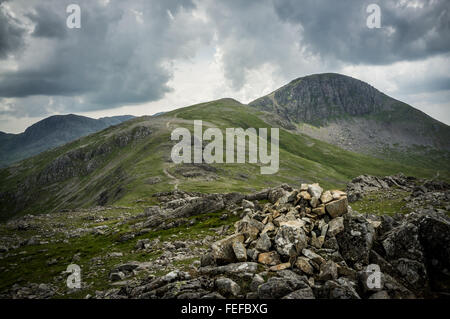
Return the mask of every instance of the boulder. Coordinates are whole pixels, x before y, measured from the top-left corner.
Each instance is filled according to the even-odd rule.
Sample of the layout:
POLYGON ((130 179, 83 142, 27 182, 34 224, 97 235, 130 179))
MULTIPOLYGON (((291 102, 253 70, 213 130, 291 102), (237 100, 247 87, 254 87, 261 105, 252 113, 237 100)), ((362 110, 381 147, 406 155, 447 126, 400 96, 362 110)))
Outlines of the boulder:
POLYGON ((315 197, 319 199, 321 197, 323 190, 319 185, 320 184, 315 183, 314 184, 308 185, 308 193, 312 196, 310 197, 315 197))
POLYGON ((296 224, 284 223, 279 229, 277 234, 274 240, 274 244, 277 251, 280 255, 289 257, 302 251, 307 245, 307 237, 304 230, 296 224))
POLYGON ((291 264, 288 262, 284 263, 283 263, 276 265, 272 266, 268 269, 271 271, 279 271, 291 268, 291 264))
POLYGON ((279 264, 281 261, 280 262, 280 257, 276 251, 272 251, 268 252, 262 253, 258 255, 258 262, 265 265, 272 266, 279 264))
POLYGON ((338 199, 343 196, 347 196, 347 193, 344 192, 339 190, 332 190, 331 192, 333 200, 334 199, 338 199))
POLYGON ((243 209, 250 208, 250 209, 254 209, 255 207, 254 203, 245 199, 243 199, 241 204, 243 209))
POLYGON ((347 197, 341 197, 341 198, 328 203, 325 205, 326 211, 331 217, 331 218, 335 218, 343 215, 347 213, 348 209, 348 204, 347 197))
POLYGON ((250 238, 252 240, 257 239, 260 232, 264 229, 265 225, 261 222, 254 219, 251 219, 247 217, 235 223, 236 234, 237 233, 242 234, 245 236, 245 240, 246 239, 250 238))
POLYGON ((419 233, 419 237, 427 259, 426 263, 428 275, 430 279, 430 283, 434 291, 443 291, 450 294, 450 218, 444 214, 440 215, 426 215, 418 220, 419 233))
POLYGON ((271 248, 272 245, 270 237, 266 234, 268 233, 262 233, 256 243, 256 247, 255 248, 259 251, 264 252, 268 252, 271 248))
POLYGON ((283 299, 315 299, 315 297, 313 291, 310 287, 306 287, 292 292, 282 298, 283 299))
POLYGON ((322 248, 323 245, 325 240, 325 236, 318 236, 317 238, 314 232, 311 234, 313 234, 310 241, 311 246, 312 246, 318 249, 322 248))
POLYGON ((335 236, 338 244, 340 253, 348 265, 357 269, 362 269, 362 265, 367 265, 369 261, 369 256, 374 240, 375 231, 369 222, 365 218, 357 216, 351 216, 347 213, 344 218, 344 231, 342 231, 335 236))
POLYGON ((252 279, 252 280, 250 284, 250 290, 253 292, 257 292, 260 285, 264 283, 265 282, 263 278, 259 274, 255 274, 252 279))
POLYGON ((314 208, 316 208, 319 204, 319 198, 314 196, 313 196, 310 201, 310 203, 309 201, 311 207, 314 208))
POLYGON ((337 264, 330 260, 325 263, 323 263, 320 267, 320 273, 318 277, 318 280, 322 281, 326 281, 339 278, 338 277, 338 275, 337 264))
POLYGON ((310 193, 309 193, 306 191, 301 191, 298 195, 297 197, 300 198, 302 198, 309 201, 310 199, 311 201, 311 197, 310 193))
POLYGON ((244 241, 244 235, 239 233, 227 237, 212 244, 211 246, 214 259, 217 264, 224 264, 236 262, 236 258, 233 247, 233 242, 237 241, 242 242, 244 241))
POLYGON ((118 281, 123 280, 126 276, 123 272, 119 271, 120 272, 114 272, 110 273, 109 278, 112 281, 118 281))
POLYGON ((325 215, 326 212, 325 207, 324 205, 319 205, 319 206, 313 209, 312 208, 312 213, 317 215, 320 216, 325 215))
POLYGON ((198 269, 199 274, 215 276, 217 275, 234 276, 237 274, 248 273, 256 273, 262 270, 258 267, 258 263, 254 262, 241 262, 237 263, 233 263, 225 265, 217 266, 210 266, 202 267, 198 269))
POLYGON ((329 191, 325 191, 325 193, 324 191, 320 197, 321 202, 324 204, 325 204, 333 200, 333 196, 331 192, 329 191))
POLYGON ((312 250, 308 249, 304 249, 303 248, 302 253, 307 259, 312 261, 318 264, 319 265, 323 264, 325 261, 325 259, 319 255, 313 252, 312 250))
POLYGON ((393 229, 385 236, 386 238, 382 243, 386 256, 387 261, 394 260, 400 258, 405 258, 422 261, 424 257, 423 254, 423 248, 421 243, 419 239, 419 228, 415 225, 411 223, 405 223, 393 229))
POLYGON ((325 286, 328 291, 328 299, 361 299, 355 288, 357 287, 356 283, 344 277, 342 277, 332 281, 331 280, 326 282, 325 286))
POLYGON ((308 258, 301 256, 299 257, 298 257, 295 263, 295 267, 296 267, 302 271, 304 273, 308 275, 313 275, 314 271, 314 270, 310 263, 309 262, 308 258))
POLYGON ((328 236, 331 237, 335 236, 344 230, 344 221, 343 217, 337 217, 333 219, 328 223, 328 236))
POLYGON ((299 276, 298 277, 284 278, 277 277, 273 277, 269 278, 267 282, 259 286, 258 291, 258 297, 261 299, 276 299, 281 298, 297 290, 302 289, 309 288, 306 278, 299 276))
POLYGON ((211 253, 205 253, 207 254, 203 254, 200 259, 200 266, 203 267, 208 266, 216 264, 215 263, 214 255, 211 253))
POLYGON ((281 188, 277 188, 269 190, 268 195, 268 199, 270 203, 274 204, 282 197, 287 193, 284 189, 280 187, 281 188))
POLYGON ((228 278, 219 278, 215 280, 215 285, 219 293, 224 296, 229 296, 236 297, 240 294, 241 290, 240 286, 235 282, 232 280, 228 278))
POLYGON ((247 253, 246 249, 244 245, 241 241, 233 241, 232 245, 233 251, 235 255, 238 262, 243 262, 247 260, 247 253))

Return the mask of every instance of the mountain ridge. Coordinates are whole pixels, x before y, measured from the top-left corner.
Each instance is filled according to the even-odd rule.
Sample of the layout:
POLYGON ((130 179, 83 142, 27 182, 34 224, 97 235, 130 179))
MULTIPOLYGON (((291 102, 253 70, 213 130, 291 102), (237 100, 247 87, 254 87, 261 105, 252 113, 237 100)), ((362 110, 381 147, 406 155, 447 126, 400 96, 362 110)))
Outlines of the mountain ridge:
POLYGON ((83 116, 72 114, 67 115, 54 115, 37 122, 27 128, 24 132, 17 134, 6 133, 0 134, 0 166, 6 166, 26 158, 40 153, 48 149, 65 144, 83 136, 91 134, 106 128, 112 125, 116 125, 135 117, 128 115, 95 119, 83 116))

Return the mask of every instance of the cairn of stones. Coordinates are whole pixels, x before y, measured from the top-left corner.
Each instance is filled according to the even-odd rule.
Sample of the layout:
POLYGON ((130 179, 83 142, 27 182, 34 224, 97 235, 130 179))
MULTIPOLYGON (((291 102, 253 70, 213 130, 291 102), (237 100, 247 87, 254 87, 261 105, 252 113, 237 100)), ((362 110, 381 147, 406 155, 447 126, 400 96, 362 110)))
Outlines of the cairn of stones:
POLYGON ((325 280, 337 277, 338 266, 335 262, 327 263, 316 251, 322 249, 335 249, 336 245, 335 236, 345 229, 343 215, 348 212, 348 203, 346 193, 338 190, 329 190, 325 191, 317 184, 302 184, 299 190, 286 191, 282 188, 271 190, 268 197, 271 202, 264 205, 261 210, 257 210, 252 202, 243 199, 244 217, 235 224, 235 234, 216 242, 211 245, 214 262, 218 265, 247 261, 253 261, 269 267, 269 271, 278 271, 286 269, 298 268, 306 275, 311 275, 317 274, 320 279, 325 280))

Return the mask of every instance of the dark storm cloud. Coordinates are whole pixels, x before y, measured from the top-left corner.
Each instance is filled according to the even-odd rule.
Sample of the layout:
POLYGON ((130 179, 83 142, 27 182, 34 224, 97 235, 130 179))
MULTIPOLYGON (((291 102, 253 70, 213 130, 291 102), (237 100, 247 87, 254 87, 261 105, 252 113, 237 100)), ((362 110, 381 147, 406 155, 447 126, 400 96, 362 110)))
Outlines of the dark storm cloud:
POLYGON ((15 52, 22 47, 23 43, 23 37, 25 30, 16 19, 11 16, 7 11, 3 5, 4 1, 0 1, 0 59, 8 57, 8 55, 15 52))
MULTIPOLYGON (((450 55, 450 0, 419 1, 388 0, 384 1, 366 0, 319 1, 315 0, 249 0, 245 1, 231 0, 228 1, 208 1, 207 12, 216 28, 223 56, 225 74, 237 90, 245 84, 245 70, 258 68, 266 64, 275 65, 288 80, 306 74, 332 71, 337 72, 347 65, 389 65, 396 62, 424 60, 439 55, 450 55), (367 27, 368 5, 376 2, 381 8, 381 29, 371 29, 367 27)), ((430 70, 431 75, 421 82, 423 90, 429 89, 434 90, 448 86, 447 78, 439 76, 433 77, 433 70, 430 70)), ((441 67, 449 69, 450 65, 447 63, 441 67)), ((413 88, 412 84, 404 87, 413 88)))
POLYGON ((240 89, 246 82, 245 72, 269 64, 276 67, 285 77, 299 76, 298 70, 307 68, 299 59, 300 50, 297 44, 300 39, 299 27, 295 26, 280 20, 275 11, 271 0, 249 0, 245 1, 235 0, 227 1, 207 1, 206 10, 218 37, 218 42, 221 49, 225 75, 231 82, 232 86, 236 89, 240 89))
MULTIPOLYGON (((0 75, 0 114, 21 115, 40 115, 50 111, 73 112, 107 109, 127 104, 140 103, 159 100, 172 89, 168 85, 172 75, 171 61, 191 58, 215 38, 225 76, 236 91, 246 85, 246 71, 257 70, 266 65, 287 80, 308 74, 323 72, 339 72, 345 65, 386 65, 400 61, 424 60, 433 56, 450 54, 450 0, 420 1, 342 0, 338 1, 296 0, 186 0, 182 1, 142 0, 131 1, 107 0, 11 0, 0 6, 0 64, 14 53, 14 68, 7 64, 0 75), (81 8, 81 29, 67 29, 66 24, 66 6, 77 2, 81 8), (371 3, 378 3, 381 8, 381 29, 370 29, 366 26, 367 6, 371 3), (5 4, 17 11, 14 18, 7 12, 5 4), (197 5, 200 9, 200 19, 193 14, 197 5), (409 7, 405 4, 419 3, 419 7, 409 7)), ((420 84, 421 90, 439 91, 449 88, 449 79, 431 70, 420 84)), ((419 85, 404 79, 403 91, 417 90, 419 85)), ((449 68, 448 63, 441 68, 449 68)))
MULTIPOLYGON (((35 27, 28 44, 28 60, 19 61, 19 69, 0 74, 0 97, 11 97, 20 98, 34 95, 55 96, 81 96, 81 101, 76 110, 81 111, 109 108, 125 104, 138 103, 157 100, 170 90, 167 84, 172 72, 163 65, 170 59, 188 57, 196 52, 192 48, 199 39, 203 39, 203 27, 199 27, 197 21, 187 21, 183 26, 175 26, 168 13, 175 15, 179 12, 192 10, 195 6, 190 0, 180 1, 136 1, 132 2, 112 1, 105 6, 99 1, 77 1, 81 8, 81 29, 67 29, 66 24, 66 8, 72 1, 43 1, 23 13, 35 27), (45 42, 40 41, 45 37, 45 42)), ((25 9, 28 2, 23 2, 25 9)))
MULTIPOLYGON (((53 8, 49 7, 37 6, 34 11, 26 15, 35 25, 32 35, 37 37, 58 38, 62 38, 66 35, 67 29, 66 24, 65 17, 62 13, 64 12, 55 12, 53 8)), ((61 9, 61 7, 58 8, 61 9)))
POLYGON ((277 14, 282 20, 301 25, 303 29, 302 33, 304 44, 311 51, 325 57, 329 56, 349 63, 380 64, 386 64, 398 61, 422 59, 435 55, 450 52, 450 1, 446 0, 412 1, 400 1, 396 0, 376 1, 344 0, 336 1, 331 4, 313 0, 298 1, 294 0, 276 0, 274 4, 277 14), (369 15, 366 11, 367 6, 372 3, 378 3, 381 10, 381 29, 369 29, 365 23, 369 15), (414 7, 415 2, 419 7, 414 7))

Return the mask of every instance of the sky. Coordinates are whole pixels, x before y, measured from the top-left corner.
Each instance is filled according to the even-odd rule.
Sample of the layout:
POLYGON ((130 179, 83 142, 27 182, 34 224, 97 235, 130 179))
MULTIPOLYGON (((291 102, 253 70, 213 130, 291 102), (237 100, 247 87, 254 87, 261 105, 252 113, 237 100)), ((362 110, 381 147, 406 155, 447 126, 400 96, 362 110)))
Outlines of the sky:
POLYGON ((133 0, 0 0, 0 132, 19 133, 32 124, 51 115, 73 113, 97 118, 124 114, 147 115, 230 96, 245 104, 271 92, 296 78, 316 73, 335 72, 351 76, 369 83, 381 91, 413 106, 450 126, 450 1, 446 0, 368 0, 318 1, 314 0, 133 0), (80 7, 80 28, 69 28, 66 21, 72 12, 65 11, 71 3, 80 7), (376 3, 380 9, 380 28, 369 28, 367 22, 373 13, 367 7, 376 3))

